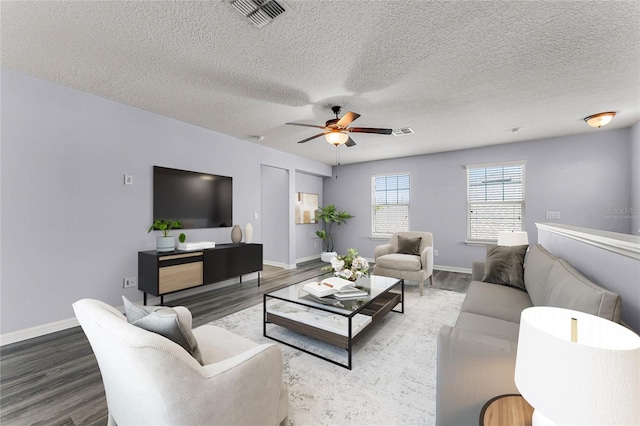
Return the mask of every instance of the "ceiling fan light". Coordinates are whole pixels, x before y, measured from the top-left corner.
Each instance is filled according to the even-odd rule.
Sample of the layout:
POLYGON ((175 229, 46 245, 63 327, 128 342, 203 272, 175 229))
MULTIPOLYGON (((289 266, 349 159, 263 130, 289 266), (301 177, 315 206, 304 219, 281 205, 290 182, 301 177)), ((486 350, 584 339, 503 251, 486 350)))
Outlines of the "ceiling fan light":
POLYGON ((341 144, 343 144, 347 142, 350 136, 336 129, 325 135, 327 142, 333 145, 337 146, 341 144))
POLYGON ((584 120, 589 126, 599 128, 608 124, 613 118, 616 114, 616 112, 603 112, 586 117, 584 120))

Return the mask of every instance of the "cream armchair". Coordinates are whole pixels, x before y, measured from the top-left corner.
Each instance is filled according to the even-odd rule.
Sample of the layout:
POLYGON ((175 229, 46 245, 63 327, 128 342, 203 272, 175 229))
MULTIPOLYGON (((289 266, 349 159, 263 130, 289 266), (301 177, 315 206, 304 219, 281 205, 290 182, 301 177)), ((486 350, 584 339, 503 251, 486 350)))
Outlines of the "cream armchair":
MULTIPOLYGON (((211 325, 203 325, 193 330, 203 361, 203 366, 178 344, 160 335, 130 324, 118 310, 98 300, 84 299, 73 304, 75 314, 88 338, 98 362, 104 384, 109 414, 108 425, 288 425, 288 388, 282 381, 283 361, 280 348, 273 344, 260 345, 211 325)), ((192 316, 186 308, 176 307, 180 315, 188 315, 189 326, 192 316)))
POLYGON ((409 232, 397 232, 392 235, 388 244, 377 246, 374 253, 375 262, 372 274, 404 279, 418 282, 421 296, 423 295, 424 282, 428 277, 433 286, 433 234, 428 232, 407 231, 409 232), (415 239, 420 238, 419 242, 415 239))

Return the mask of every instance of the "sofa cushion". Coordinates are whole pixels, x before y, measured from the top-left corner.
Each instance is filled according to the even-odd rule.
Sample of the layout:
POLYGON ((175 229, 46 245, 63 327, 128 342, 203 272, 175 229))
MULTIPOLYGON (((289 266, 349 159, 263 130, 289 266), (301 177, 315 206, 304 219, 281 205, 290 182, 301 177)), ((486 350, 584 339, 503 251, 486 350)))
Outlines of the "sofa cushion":
POLYGON ((530 247, 525 259, 524 272, 524 279, 526 290, 534 305, 542 305, 544 301, 548 276, 551 269, 558 259, 539 244, 530 247))
POLYGON ((411 238, 411 237, 398 236, 398 247, 396 253, 406 254, 413 255, 420 255, 420 248, 422 237, 411 238))
POLYGON ((456 322, 455 327, 463 330, 489 336, 517 342, 519 331, 519 324, 501 319, 491 317, 468 312, 461 312, 458 317, 456 322))
POLYGON ((485 274, 481 281, 497 284, 505 285, 525 290, 524 277, 524 258, 528 245, 514 246, 509 246, 487 245, 486 251, 487 251, 485 266, 485 274))
POLYGON ((522 310, 533 306, 528 294, 524 291, 510 287, 483 282, 473 281, 468 288, 466 296, 460 312, 468 312, 495 318, 516 323, 519 323, 522 310))
POLYGON ((420 256, 409 255, 407 254, 393 253, 376 258, 376 265, 382 268, 409 271, 418 271, 422 268, 420 256))
POLYGON ((587 313, 617 322, 620 322, 621 306, 621 300, 619 295, 609 291, 593 283, 576 270, 564 260, 560 259, 553 265, 550 271, 544 293, 544 299, 541 305, 571 309, 587 313))
POLYGON ((123 296, 123 298, 127 320, 131 324, 146 330, 163 336, 183 347, 190 354, 202 365, 203 363, 202 357, 198 346, 198 342, 192 332, 190 314, 184 307, 185 313, 181 314, 179 310, 163 306, 143 306, 132 303, 127 298, 123 296))

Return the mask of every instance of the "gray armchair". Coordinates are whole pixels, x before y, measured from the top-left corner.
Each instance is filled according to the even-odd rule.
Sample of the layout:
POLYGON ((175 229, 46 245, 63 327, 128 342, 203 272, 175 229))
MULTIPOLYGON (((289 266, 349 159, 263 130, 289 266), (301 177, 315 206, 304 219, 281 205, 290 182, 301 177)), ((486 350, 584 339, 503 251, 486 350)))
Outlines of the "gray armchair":
POLYGON ((433 286, 433 235, 429 232, 408 231, 406 232, 397 232, 392 235, 388 244, 377 246, 374 253, 375 262, 372 274, 404 279, 418 282, 421 296, 423 295, 424 282, 428 277, 433 286))
MULTIPOLYGON (((259 425, 288 425, 288 389, 282 380, 283 364, 282 353, 279 347, 273 344, 259 345, 212 325, 203 325, 192 330, 198 345, 203 365, 181 346, 168 338, 128 323, 124 316, 116 309, 98 300, 84 299, 73 304, 76 316, 88 338, 98 362, 104 385, 109 413, 108 425, 259 425)), ((186 315, 187 325, 191 326, 191 314, 185 307, 174 307, 180 316, 186 315)))

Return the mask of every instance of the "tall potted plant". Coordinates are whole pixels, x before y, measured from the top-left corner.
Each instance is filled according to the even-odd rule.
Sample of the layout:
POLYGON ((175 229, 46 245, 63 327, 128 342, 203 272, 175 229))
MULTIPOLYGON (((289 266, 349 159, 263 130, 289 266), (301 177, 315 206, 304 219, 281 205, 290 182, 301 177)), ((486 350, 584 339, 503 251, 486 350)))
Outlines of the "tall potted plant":
POLYGON ((316 235, 323 241, 323 251, 321 255, 321 260, 325 262, 330 262, 333 257, 338 256, 334 249, 332 229, 335 224, 341 225, 342 223, 346 223, 346 220, 355 217, 347 212, 339 212, 334 204, 332 204, 325 207, 319 207, 318 211, 317 218, 322 224, 322 230, 316 231, 316 235))
POLYGON ((156 219, 149 228, 148 232, 151 232, 153 230, 158 230, 162 232, 162 236, 157 236, 157 251, 162 252, 171 251, 175 249, 175 237, 169 235, 169 231, 172 229, 178 229, 182 227, 180 221, 168 219, 156 219))

